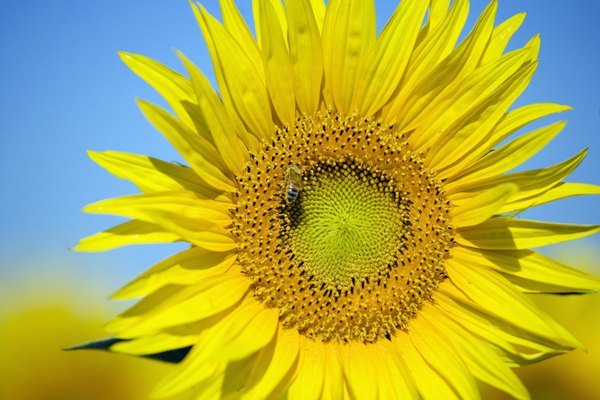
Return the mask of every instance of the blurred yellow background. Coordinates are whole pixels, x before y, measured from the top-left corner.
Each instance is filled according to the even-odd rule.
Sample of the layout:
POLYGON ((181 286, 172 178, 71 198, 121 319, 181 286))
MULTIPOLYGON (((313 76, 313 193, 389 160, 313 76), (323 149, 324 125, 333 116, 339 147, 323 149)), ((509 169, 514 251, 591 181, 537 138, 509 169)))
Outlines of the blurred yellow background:
MULTIPOLYGON (((90 289, 90 285, 55 277, 41 280, 37 277, 30 281, 44 281, 44 286, 25 291, 19 282, 4 282, 0 298, 0 400, 138 400, 147 399, 152 387, 174 366, 156 361, 97 351, 64 351, 63 348, 91 340, 107 337, 101 328, 114 312, 106 298, 106 293, 100 295, 99 288, 90 289)), ((190 396, 181 396, 177 399, 184 399, 190 396)))
MULTIPOLYGON (((98 284, 88 287, 63 275, 51 278, 35 277, 40 287, 30 287, 30 291, 24 291, 18 282, 3 282, 4 289, 0 294, 0 374, 2 381, 0 388, 0 399, 21 400, 129 400, 147 399, 152 387, 174 366, 156 361, 96 351, 80 351, 66 352, 61 348, 107 336, 102 330, 103 324, 127 304, 120 304, 106 300, 108 292, 98 284)), ((535 301, 571 331, 588 347, 588 353, 577 351, 516 370, 532 394, 532 399, 553 400, 590 400, 600 398, 600 380, 597 375, 600 368, 600 294, 574 296, 532 295, 535 301)), ((551 253, 554 257, 566 263, 597 274, 600 270, 600 250, 572 243, 563 245, 551 253)), ((484 399, 509 399, 506 395, 488 387, 482 387, 484 399)), ((185 393, 177 399, 187 398, 185 393)))

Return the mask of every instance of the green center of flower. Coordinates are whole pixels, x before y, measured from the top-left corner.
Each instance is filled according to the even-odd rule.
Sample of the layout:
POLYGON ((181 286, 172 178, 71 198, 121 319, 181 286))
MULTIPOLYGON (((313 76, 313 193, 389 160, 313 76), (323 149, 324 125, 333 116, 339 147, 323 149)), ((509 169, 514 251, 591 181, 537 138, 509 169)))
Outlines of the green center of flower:
POLYGON ((303 263, 308 272, 315 275, 316 279, 332 287, 343 290, 350 288, 356 279, 368 279, 386 271, 396 262, 398 253, 402 246, 408 223, 407 205, 403 203, 391 180, 382 175, 362 168, 351 162, 315 165, 303 174, 297 197, 287 205, 286 210, 290 223, 289 240, 292 251, 303 263))
POLYGON ((453 243, 453 230, 449 222, 450 205, 443 195, 443 189, 434 172, 425 168, 421 155, 410 150, 405 134, 371 120, 326 113, 299 118, 295 126, 279 129, 271 143, 265 144, 261 152, 252 155, 244 174, 237 177, 239 190, 234 196, 232 233, 239 242, 238 260, 242 273, 252 280, 251 294, 265 305, 279 310, 280 324, 287 329, 295 329, 306 338, 324 341, 372 343, 393 336, 397 331, 406 329, 424 302, 430 301, 440 281, 445 279, 444 259, 453 243))

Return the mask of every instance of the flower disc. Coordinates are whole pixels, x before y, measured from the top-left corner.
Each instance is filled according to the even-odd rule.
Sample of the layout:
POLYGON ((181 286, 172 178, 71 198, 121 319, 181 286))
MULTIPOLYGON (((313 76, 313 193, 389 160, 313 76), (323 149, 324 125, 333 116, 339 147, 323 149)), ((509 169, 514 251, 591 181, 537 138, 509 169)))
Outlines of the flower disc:
POLYGON ((242 271, 252 278, 254 294, 268 306, 279 309, 284 326, 297 328, 302 335, 323 340, 373 342, 381 338, 390 338, 397 329, 404 329, 423 301, 431 298, 432 293, 445 275, 443 263, 453 240, 448 218, 450 207, 434 174, 424 167, 420 155, 409 151, 403 134, 368 119, 318 113, 315 117, 299 119, 294 127, 279 130, 274 141, 253 158, 239 182, 241 189, 236 208, 234 233, 243 244, 240 256, 242 271), (296 182, 290 182, 290 169, 297 170, 296 182), (297 192, 292 200, 289 196, 289 189, 297 192))

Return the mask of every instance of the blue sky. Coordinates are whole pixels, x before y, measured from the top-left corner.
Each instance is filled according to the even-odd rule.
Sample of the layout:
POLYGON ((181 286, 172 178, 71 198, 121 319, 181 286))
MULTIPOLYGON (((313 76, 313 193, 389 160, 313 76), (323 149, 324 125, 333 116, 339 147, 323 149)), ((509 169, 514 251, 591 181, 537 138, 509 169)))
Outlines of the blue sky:
MULTIPOLYGON (((135 96, 162 103, 158 96, 119 61, 116 51, 124 50, 149 56, 182 71, 173 49, 180 49, 212 79, 213 75, 205 46, 187 1, 136 0, 87 2, 30 0, 26 2, 0 2, 0 51, 3 55, 0 77, 0 107, 2 111, 0 171, 3 186, 0 198, 3 226, 0 232, 0 273, 5 277, 18 277, 35 271, 38 276, 56 275, 91 281, 112 290, 178 247, 173 245, 145 246, 95 254, 78 254, 68 250, 79 238, 109 227, 117 222, 116 218, 83 214, 79 211, 84 205, 105 198, 134 193, 134 187, 109 175, 89 160, 85 150, 118 150, 147 154, 170 161, 181 160, 164 139, 145 121, 134 102, 135 96)), ((569 180, 600 184, 600 26, 597 22, 600 4, 592 0, 566 2, 500 0, 499 22, 520 11, 528 11, 527 20, 512 42, 520 46, 537 33, 541 33, 542 45, 539 68, 532 83, 518 103, 555 102, 572 105, 575 110, 559 117, 570 121, 563 133, 527 166, 534 169, 559 162, 589 146, 589 156, 569 180)), ((531 211, 526 217, 563 222, 600 224, 600 197, 571 199, 531 211)), ((384 23, 392 11, 393 1, 377 1, 380 22, 384 23)), ((469 26, 485 6, 484 1, 472 1, 469 26)), ((218 12, 217 1, 203 1, 209 10, 218 12)), ((249 14, 249 1, 237 1, 243 13, 249 14)), ((599 236, 584 241, 598 248, 599 236)))

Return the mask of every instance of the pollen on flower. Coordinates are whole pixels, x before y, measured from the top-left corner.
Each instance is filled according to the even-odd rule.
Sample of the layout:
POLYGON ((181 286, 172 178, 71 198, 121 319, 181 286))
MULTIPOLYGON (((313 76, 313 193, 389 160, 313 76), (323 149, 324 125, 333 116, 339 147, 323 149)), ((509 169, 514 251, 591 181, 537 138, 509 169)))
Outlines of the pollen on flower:
POLYGON ((238 177, 239 191, 236 195, 232 232, 239 240, 241 271, 252 279, 254 296, 268 306, 280 309, 280 322, 287 328, 294 328, 309 338, 340 342, 359 341, 368 343, 393 336, 396 330, 405 329, 424 301, 429 300, 445 274, 443 262, 454 240, 449 218, 450 205, 444 196, 442 187, 433 172, 424 167, 421 155, 410 151, 404 134, 369 119, 328 113, 298 119, 295 126, 279 129, 274 140, 251 158, 243 175, 238 177), (294 193, 290 198, 290 168, 294 169, 297 181, 292 186, 294 193))

